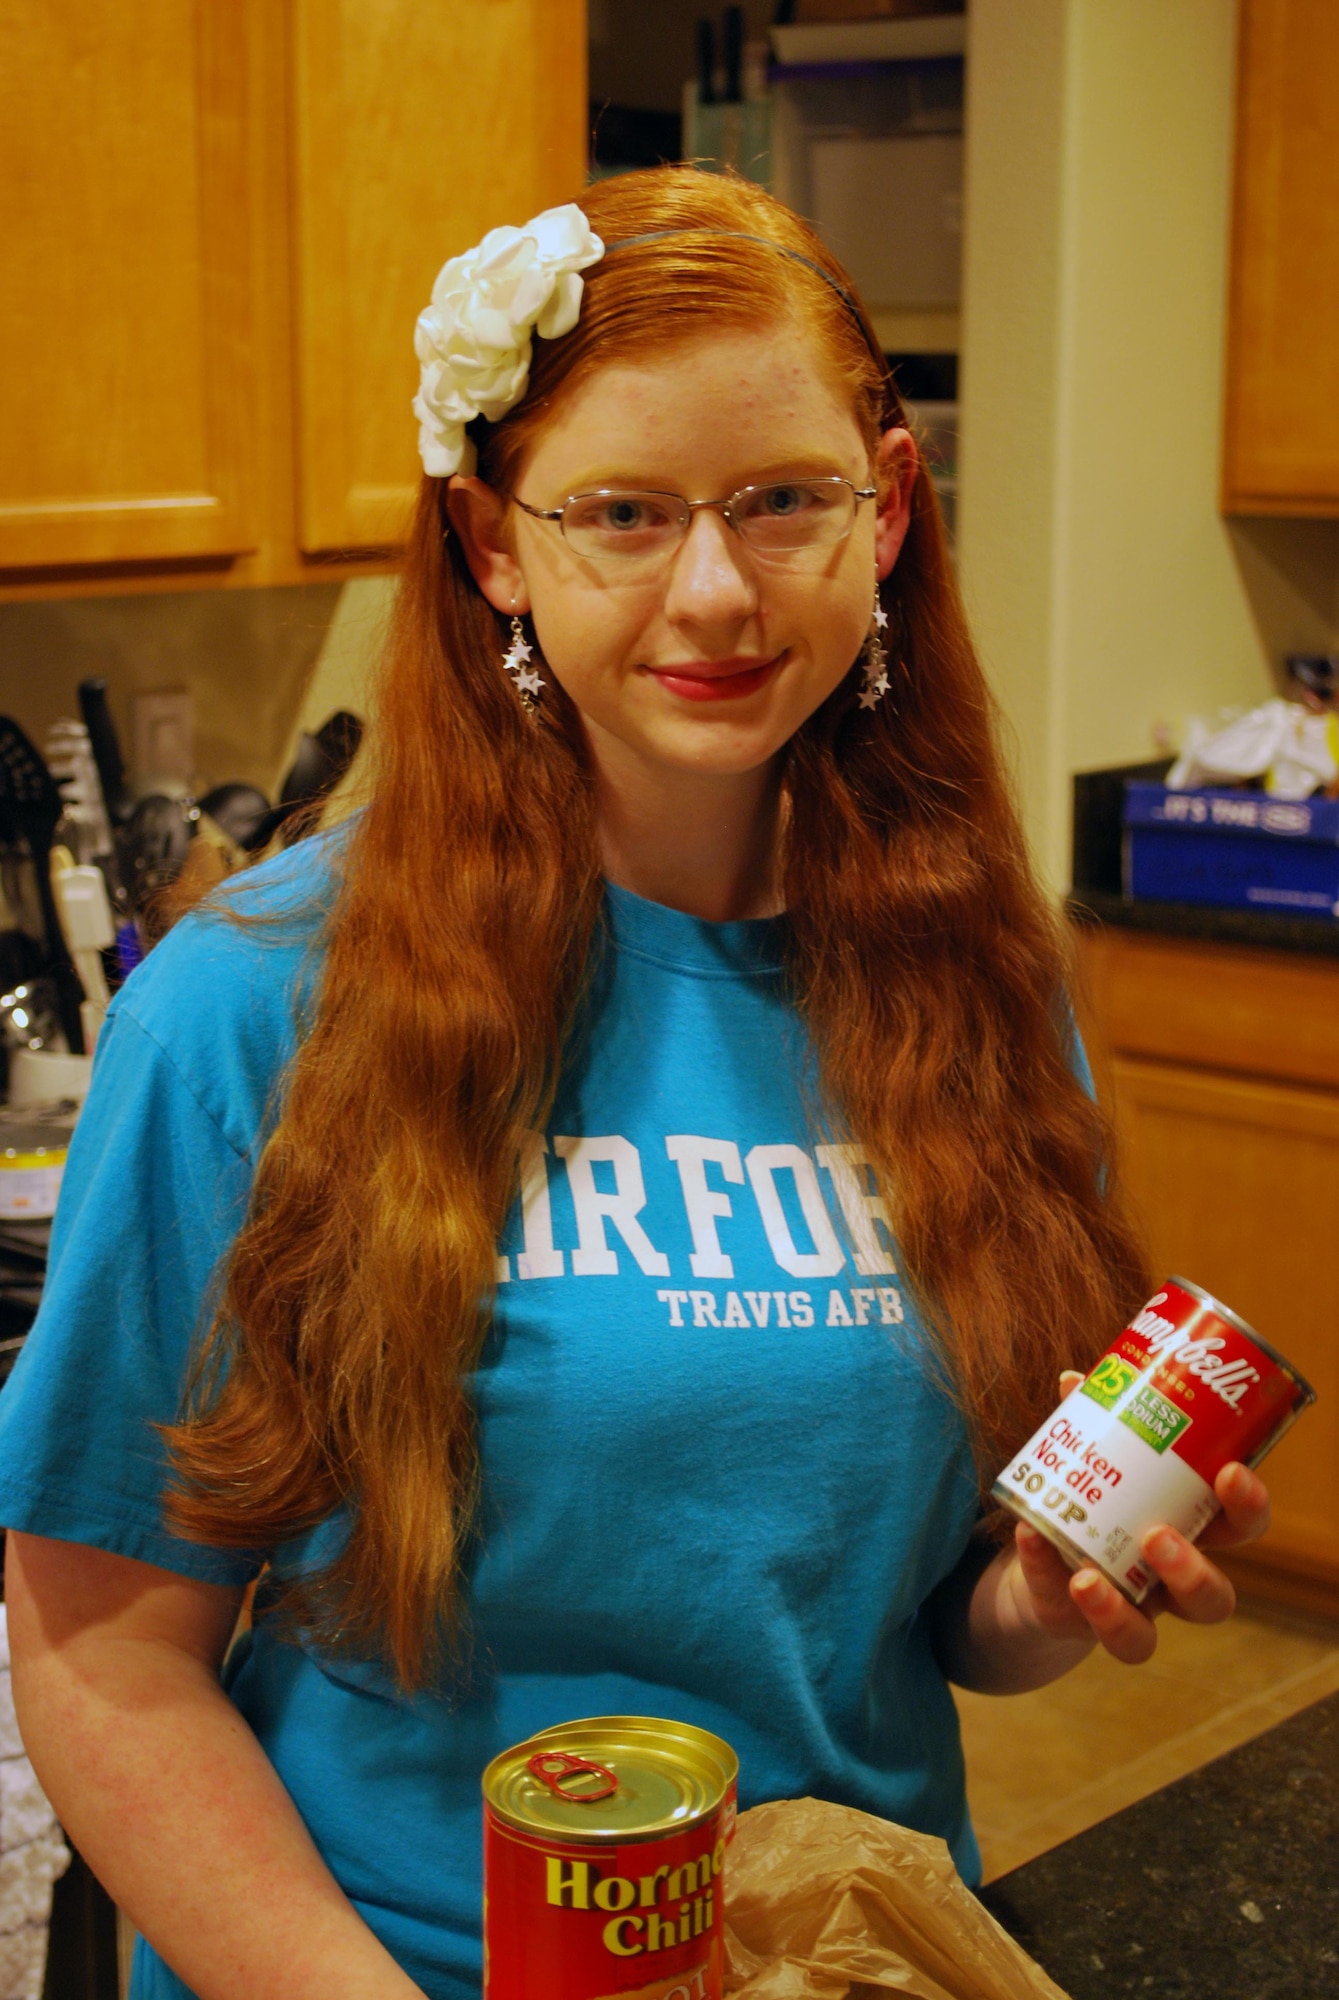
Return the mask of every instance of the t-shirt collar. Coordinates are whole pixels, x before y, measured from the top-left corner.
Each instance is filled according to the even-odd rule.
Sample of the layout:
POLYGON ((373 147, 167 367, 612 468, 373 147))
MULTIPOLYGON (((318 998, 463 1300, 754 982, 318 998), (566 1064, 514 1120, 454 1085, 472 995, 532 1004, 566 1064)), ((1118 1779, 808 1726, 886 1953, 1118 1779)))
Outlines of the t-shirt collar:
POLYGON ((737 977, 781 972, 784 964, 785 919, 781 916, 723 922, 708 921, 648 900, 618 885, 606 883, 606 918, 616 949, 687 971, 721 977, 737 977))

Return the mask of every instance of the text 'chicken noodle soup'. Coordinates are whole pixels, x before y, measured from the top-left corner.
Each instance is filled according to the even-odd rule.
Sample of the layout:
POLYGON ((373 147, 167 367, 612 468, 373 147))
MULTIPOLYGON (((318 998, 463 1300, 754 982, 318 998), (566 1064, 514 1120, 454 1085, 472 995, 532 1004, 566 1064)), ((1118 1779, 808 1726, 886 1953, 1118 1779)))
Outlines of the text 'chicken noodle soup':
POLYGON ((724 1967, 724 1866, 736 1815, 737 1757, 723 1739, 687 1724, 644 1717, 600 1717, 557 1726, 495 1757, 484 1772, 484 1993, 487 2000, 720 2000, 724 1967))
POLYGON ((1212 1486, 1219 1471, 1234 1460, 1255 1467, 1316 1396, 1304 1377, 1239 1317, 1201 1288, 1181 1278, 1170 1278, 1129 1324, 1081 1385, 1062 1402, 994 1483, 993 1498, 1049 1539, 1073 1568, 1086 1563, 1100 1570, 1134 1603, 1141 1603, 1156 1582, 1140 1554, 1141 1539, 1153 1525, 1169 1524, 1193 1541, 1220 1509, 1212 1486))

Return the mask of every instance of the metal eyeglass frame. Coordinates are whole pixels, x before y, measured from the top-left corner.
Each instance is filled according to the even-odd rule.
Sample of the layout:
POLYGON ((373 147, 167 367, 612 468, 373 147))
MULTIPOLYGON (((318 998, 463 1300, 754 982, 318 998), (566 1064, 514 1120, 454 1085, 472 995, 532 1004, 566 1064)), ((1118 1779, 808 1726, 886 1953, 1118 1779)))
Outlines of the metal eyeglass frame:
MULTIPOLYGON (((729 525, 755 554, 768 554, 751 541, 735 516, 735 508, 750 495, 788 486, 841 485, 850 490, 854 503, 851 521, 844 533, 825 543, 796 544, 793 548, 772 550, 775 555, 798 554, 808 547, 836 547, 850 534, 861 502, 877 497, 877 487, 856 488, 852 482, 839 475, 821 475, 811 478, 759 482, 739 488, 725 499, 691 502, 676 494, 653 488, 623 488, 593 489, 570 495, 557 509, 540 510, 512 494, 513 502, 534 519, 558 522, 564 541, 568 541, 564 517, 569 508, 581 500, 641 496, 672 501, 686 512, 674 550, 681 547, 691 528, 693 515, 700 510, 719 510, 729 525)), ((599 556, 575 549, 584 561, 638 561, 636 554, 622 555, 612 550, 599 556)))

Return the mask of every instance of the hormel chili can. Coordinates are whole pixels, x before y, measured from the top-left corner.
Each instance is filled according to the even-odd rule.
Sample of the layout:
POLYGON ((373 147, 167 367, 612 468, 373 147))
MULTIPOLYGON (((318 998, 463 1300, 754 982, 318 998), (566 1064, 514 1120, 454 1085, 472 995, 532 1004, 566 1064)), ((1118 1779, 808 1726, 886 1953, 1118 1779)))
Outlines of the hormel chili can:
POLYGON ((1220 1509, 1212 1487, 1219 1470, 1236 1460, 1254 1468, 1316 1396, 1298 1372, 1237 1315, 1192 1282, 1171 1277, 1131 1322, 1081 1385, 1066 1398, 994 1483, 993 1498, 1046 1537, 1073 1568, 1087 1563, 1103 1572, 1133 1603, 1140 1604, 1156 1581, 1139 1555, 1141 1539, 1154 1524, 1169 1524, 1193 1541, 1220 1509))
POLYGON ((490 2000, 720 2000, 724 1967, 724 1856, 734 1828, 738 1761, 725 1741, 692 1725, 649 1718, 615 1716, 575 1721, 546 1731, 496 1757, 484 1771, 484 1995, 490 2000))

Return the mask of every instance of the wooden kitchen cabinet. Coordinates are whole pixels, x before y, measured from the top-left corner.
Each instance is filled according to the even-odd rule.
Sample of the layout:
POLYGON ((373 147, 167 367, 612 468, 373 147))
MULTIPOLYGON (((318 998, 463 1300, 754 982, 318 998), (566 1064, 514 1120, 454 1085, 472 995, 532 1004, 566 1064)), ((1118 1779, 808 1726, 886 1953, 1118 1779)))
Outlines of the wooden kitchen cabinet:
POLYGON ((0 182, 7 190, 0 354, 0 561, 13 566, 232 556, 256 546, 257 526, 249 473, 254 294, 248 266, 246 134, 249 116, 245 21, 234 0, 139 0, 134 10, 76 3, 36 8, 8 0, 0 11, 0 182))
POLYGON ((1248 514, 1339 516, 1339 169, 1335 108, 1339 100, 1339 9, 1334 0, 1241 0, 1223 489, 1225 511, 1248 514))
POLYGON ((413 323, 441 263, 495 225, 581 195, 586 159, 585 0, 480 0, 427 8, 418 0, 139 0, 128 9, 82 0, 45 8, 0 0, 0 174, 9 193, 0 328, 0 596, 291 582, 391 565, 417 481, 413 323))
POLYGON ((520 222, 554 202, 578 198, 585 178, 585 9, 566 0, 485 0, 429 7, 418 0, 297 0, 295 65, 298 378, 300 421, 300 541, 307 552, 364 546, 395 540, 418 481, 417 426, 408 409, 418 380, 411 333, 441 263, 501 222, 520 222))
POLYGON ((1120 1142, 1122 1175, 1144 1227, 1156 1275, 1184 1274, 1222 1298, 1292 1359, 1314 1386, 1320 1399, 1270 1457, 1266 1474, 1275 1498, 1274 1525, 1266 1538, 1225 1562, 1243 1590, 1300 1608, 1339 1615, 1339 1091, 1339 959, 1233 947, 1124 930, 1083 928, 1078 935, 1081 969, 1080 1007, 1102 1094, 1114 1112, 1120 1142))

